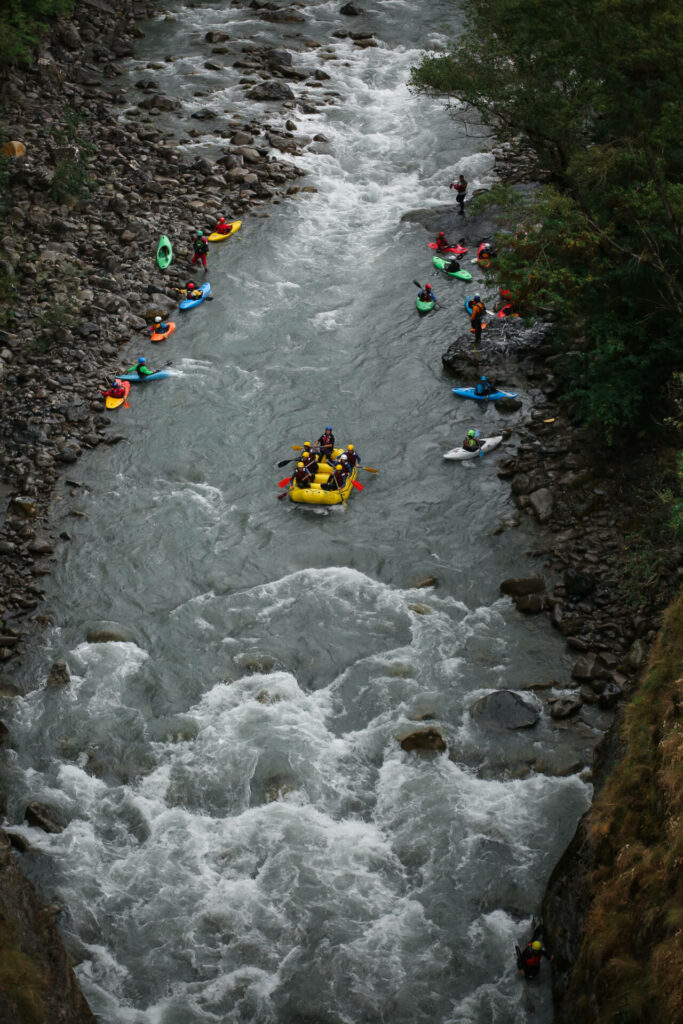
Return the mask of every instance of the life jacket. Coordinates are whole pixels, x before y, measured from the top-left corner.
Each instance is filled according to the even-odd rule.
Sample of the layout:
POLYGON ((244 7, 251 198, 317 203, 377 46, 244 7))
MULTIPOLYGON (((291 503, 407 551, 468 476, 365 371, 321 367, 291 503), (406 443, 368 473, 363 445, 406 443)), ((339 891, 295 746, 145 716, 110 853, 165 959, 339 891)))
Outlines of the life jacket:
POLYGON ((346 453, 347 457, 347 462, 351 470, 356 466, 358 459, 357 453, 354 451, 348 451, 348 449, 346 453))
POLYGON ((115 398, 123 397, 125 394, 125 388, 121 385, 113 385, 110 389, 108 393, 109 396, 115 398))
POLYGON ((420 296, 421 301, 428 302, 434 301, 434 296, 431 289, 428 290, 424 289, 420 292, 420 296))
POLYGON ((523 951, 522 956, 525 966, 535 968, 540 967, 542 956, 542 951, 533 950, 529 944, 523 951))
POLYGON ((322 448, 334 448, 334 435, 326 433, 321 436, 321 437, 319 442, 322 448))
POLYGON ((476 302, 473 301, 472 308, 471 321, 473 324, 477 321, 480 321, 485 312, 485 307, 482 301, 476 302))
POLYGON ((138 363, 136 366, 136 371, 139 377, 144 377, 149 375, 148 373, 142 372, 147 369, 146 364, 142 364, 138 363))
POLYGON ((202 254, 208 252, 208 245, 205 237, 202 236, 201 238, 195 238, 193 245, 195 253, 202 254))
POLYGON ((464 440, 463 444, 463 448, 468 451, 473 451, 479 447, 475 438, 469 438, 469 437, 464 440))
POLYGON ((301 486, 309 482, 310 478, 309 473, 305 467, 301 469, 297 468, 295 472, 295 483, 300 486, 301 486))
POLYGON ((231 230, 231 225, 228 224, 223 220, 216 225, 216 233, 226 234, 231 230))
POLYGON ((464 193, 467 188, 467 182, 455 182, 454 187, 458 193, 464 193))

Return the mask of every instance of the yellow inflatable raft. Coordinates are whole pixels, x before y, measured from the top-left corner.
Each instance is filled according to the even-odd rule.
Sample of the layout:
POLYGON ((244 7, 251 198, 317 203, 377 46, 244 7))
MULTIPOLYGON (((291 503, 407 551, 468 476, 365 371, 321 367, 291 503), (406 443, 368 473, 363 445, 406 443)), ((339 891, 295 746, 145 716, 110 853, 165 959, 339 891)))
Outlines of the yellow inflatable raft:
MULTIPOLYGON (((356 466, 347 478, 341 489, 325 490, 321 485, 327 482, 333 468, 327 462, 323 462, 318 468, 314 483, 308 488, 301 488, 294 486, 290 486, 287 493, 292 501, 299 503, 318 505, 331 505, 343 503, 347 500, 353 489, 353 483, 358 475, 356 466)), ((335 448, 333 454, 335 461, 344 453, 344 449, 335 448)))

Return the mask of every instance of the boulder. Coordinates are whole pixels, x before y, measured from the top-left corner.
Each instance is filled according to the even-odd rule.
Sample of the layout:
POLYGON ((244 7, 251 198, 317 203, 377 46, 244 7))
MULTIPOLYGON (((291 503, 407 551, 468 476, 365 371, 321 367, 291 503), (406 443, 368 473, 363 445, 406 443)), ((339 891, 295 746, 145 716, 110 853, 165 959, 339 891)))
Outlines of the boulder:
POLYGON ((302 23, 306 21, 305 15, 293 8, 289 7, 271 11, 267 11, 259 12, 260 17, 268 21, 278 23, 298 22, 302 23))
POLYGON ((87 643, 127 642, 127 638, 122 634, 114 630, 110 630, 105 628, 93 628, 88 631, 86 637, 87 643))
POLYGON ((550 519, 553 509, 553 496, 551 492, 548 488, 541 488, 530 494, 529 500, 537 519, 541 523, 546 523, 550 519))
POLYGON ((38 514, 38 508, 36 502, 32 498, 24 496, 17 496, 13 498, 11 503, 12 511, 20 514, 26 518, 35 518, 38 514))
POLYGON ((627 657, 628 666, 633 670, 637 670, 642 666, 645 659, 645 648, 642 642, 638 639, 636 639, 629 650, 627 657))
POLYGON ((210 30, 205 35, 204 40, 210 43, 218 43, 230 40, 230 35, 226 32, 215 30, 210 30))
POLYGON ((442 753, 446 751, 447 747, 445 739, 437 729, 433 728, 429 728, 413 732, 401 738, 400 743, 403 750, 407 752, 435 752, 442 753))
POLYGON ((604 710, 609 710, 620 700, 623 694, 621 687, 614 682, 607 682, 602 692, 598 698, 598 706, 604 710))
POLYGON ((363 13, 362 9, 350 0, 351 1, 347 3, 340 8, 339 13, 345 16, 358 16, 363 13))
POLYGON ((25 808, 24 817, 30 826, 39 828, 47 833, 56 834, 63 832, 63 826, 58 820, 56 812, 52 808, 37 801, 33 801, 25 808))
POLYGON ((291 67, 293 64, 293 56, 289 51, 282 49, 270 49, 263 52, 263 59, 267 65, 278 67, 291 67))
POLYGON ((231 141, 232 145, 237 147, 244 146, 251 146, 254 141, 253 135, 245 131, 237 130, 232 134, 231 141))
POLYGON ((578 712, 582 705, 582 698, 578 693, 549 699, 550 716, 554 719, 562 719, 570 716, 578 712))
POLYGON ((514 602, 517 610, 526 614, 536 614, 542 612, 545 608, 545 600, 543 595, 539 594, 530 594, 514 598, 514 602))
POLYGON ((479 699, 470 708, 471 715, 481 726, 514 730, 533 727, 540 719, 540 711, 538 705, 524 698, 514 691, 508 690, 499 690, 479 699))
POLYGON ((58 660, 53 663, 48 676, 46 686, 61 687, 68 685, 71 679, 69 671, 65 661, 58 660))
POLYGON ((586 682, 591 680, 595 677, 596 671, 596 654, 593 652, 588 652, 578 658, 573 667, 572 672, 572 678, 582 682, 586 682))
POLYGON ((546 587, 544 581, 540 576, 536 576, 525 578, 508 578, 501 582, 499 590, 504 594, 514 597, 520 597, 532 594, 542 593, 546 587))
POLYGON ((289 86, 282 82, 270 81, 260 83, 246 93, 246 97, 252 100, 265 102, 272 100, 293 100, 295 97, 293 92, 289 86))
POLYGON ((595 581, 590 577, 577 571, 571 567, 564 573, 563 582, 565 587, 566 595, 580 600, 590 594, 595 588, 595 581))
POLYGON ((11 739, 9 730, 4 722, 0 721, 0 749, 7 748, 11 746, 11 739))
POLYGON ((517 411, 521 408, 523 403, 520 399, 511 397, 504 397, 495 402, 495 407, 498 412, 503 413, 511 413, 517 411))
POLYGON ((426 577, 418 582, 410 584, 410 589, 422 589, 432 587, 437 585, 437 579, 435 575, 431 575, 426 577))
POLYGON ((48 540, 36 538, 27 545, 27 550, 32 554, 37 556, 48 555, 52 553, 54 549, 52 544, 48 540))

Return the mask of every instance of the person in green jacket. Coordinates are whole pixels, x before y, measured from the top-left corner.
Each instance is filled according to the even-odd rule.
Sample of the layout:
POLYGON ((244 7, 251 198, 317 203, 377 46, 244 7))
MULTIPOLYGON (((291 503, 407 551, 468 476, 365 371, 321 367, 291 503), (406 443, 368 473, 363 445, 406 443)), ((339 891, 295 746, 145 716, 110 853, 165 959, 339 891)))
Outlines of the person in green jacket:
POLYGON ((146 357, 139 357, 138 362, 126 371, 126 374, 131 374, 136 372, 141 379, 153 375, 156 371, 149 368, 146 364, 146 357))

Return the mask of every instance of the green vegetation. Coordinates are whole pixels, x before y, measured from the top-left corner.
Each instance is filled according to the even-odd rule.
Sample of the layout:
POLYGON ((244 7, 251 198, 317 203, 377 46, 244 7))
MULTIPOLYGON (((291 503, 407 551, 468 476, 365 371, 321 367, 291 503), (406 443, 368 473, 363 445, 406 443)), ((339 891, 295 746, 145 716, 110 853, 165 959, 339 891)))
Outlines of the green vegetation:
POLYGON ((41 972, 36 965, 20 948, 14 938, 12 923, 0 917, 0 992, 11 1007, 16 1007, 22 1024, 42 1024, 45 1020, 45 1008, 42 994, 44 990, 45 982, 41 972))
POLYGON ((29 63, 42 35, 49 28, 49 23, 57 18, 68 15, 73 7, 73 0, 8 0, 3 6, 3 16, 0 22, 0 65, 29 63))
POLYGON ((550 177, 550 183, 529 199, 498 194, 506 209, 501 255, 491 268, 498 282, 507 284, 523 314, 549 311, 566 328, 561 343, 567 355, 557 368, 563 390, 578 421, 599 428, 610 442, 621 431, 641 427, 683 362, 679 341, 683 306, 683 185, 681 181, 681 33, 683 9, 673 0, 576 0, 554 5, 541 0, 471 0, 467 7, 465 32, 445 52, 426 56, 413 71, 412 84, 419 90, 455 101, 454 115, 465 123, 487 126, 502 141, 520 137, 550 177))
POLYGON ((626 754, 610 777, 592 809, 591 838, 596 852, 589 883, 593 898, 581 953, 573 974, 567 1005, 573 1006, 577 1020, 637 1024, 683 1020, 683 766, 683 735, 680 716, 683 699, 683 594, 668 611, 663 631, 652 653, 648 673, 629 706, 623 731, 626 754), (588 977, 596 981, 587 986, 588 977))
POLYGON ((66 107, 63 127, 55 133, 56 159, 56 171, 49 191, 57 202, 73 204, 85 199, 91 194, 94 186, 94 180, 89 172, 88 163, 94 151, 93 145, 87 141, 83 131, 85 118, 81 114, 66 107))

